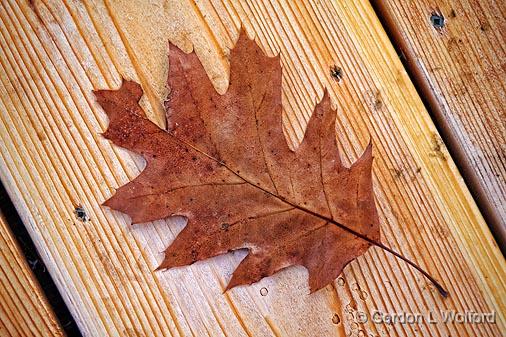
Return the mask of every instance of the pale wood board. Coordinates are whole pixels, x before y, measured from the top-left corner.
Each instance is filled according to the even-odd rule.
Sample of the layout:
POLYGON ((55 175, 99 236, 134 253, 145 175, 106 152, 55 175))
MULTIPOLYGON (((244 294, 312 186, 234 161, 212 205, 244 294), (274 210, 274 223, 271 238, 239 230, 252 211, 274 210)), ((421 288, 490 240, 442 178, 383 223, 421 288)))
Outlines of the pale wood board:
POLYGON ((498 240, 502 245, 506 245, 506 67, 506 2, 493 0, 464 0, 435 2, 430 0, 407 1, 399 0, 374 0, 407 60, 409 66, 415 76, 423 94, 427 99, 443 133, 443 137, 449 144, 462 172, 477 198, 498 240), (432 14, 441 14, 445 19, 443 28, 437 29, 432 26, 430 19, 432 14))
POLYGON ((2 213, 0 211, 0 336, 48 336, 64 336, 63 331, 28 264, 11 231, 2 213))
POLYGON ((505 263, 488 229, 369 3, 352 1, 167 1, 34 1, 30 3, 3 0, 0 9, 0 175, 84 335, 89 336, 345 336, 448 336, 500 336, 505 329, 505 263), (270 55, 280 52, 284 71, 283 87, 287 137, 293 146, 299 142, 313 106, 327 87, 338 109, 337 130, 346 163, 356 159, 372 136, 375 156, 374 180, 384 242, 411 258, 444 283, 451 295, 443 300, 418 272, 375 247, 349 265, 334 285, 308 296, 307 273, 302 267, 291 268, 251 286, 237 288, 223 294, 222 290, 241 254, 231 254, 166 272, 151 272, 162 257, 161 253, 185 223, 179 219, 129 227, 125 216, 99 206, 115 189, 139 173, 143 163, 125 150, 116 148, 100 136, 106 125, 106 118, 92 96, 92 88, 118 88, 122 76, 140 81, 146 94, 142 101, 150 117, 162 126, 164 119, 161 104, 166 94, 167 39, 188 51, 193 46, 220 93, 226 89, 228 66, 226 56, 242 25, 270 55), (437 313, 441 310, 497 312, 497 324, 450 324, 392 325, 355 322, 357 311, 437 313), (343 68, 344 76, 340 84, 330 78, 330 67, 335 64, 343 68), (76 220, 73 209, 82 204, 91 219, 87 223, 76 220), (340 324, 332 323, 335 313, 340 317, 340 324), (259 292, 264 286, 269 291, 265 297, 259 292))

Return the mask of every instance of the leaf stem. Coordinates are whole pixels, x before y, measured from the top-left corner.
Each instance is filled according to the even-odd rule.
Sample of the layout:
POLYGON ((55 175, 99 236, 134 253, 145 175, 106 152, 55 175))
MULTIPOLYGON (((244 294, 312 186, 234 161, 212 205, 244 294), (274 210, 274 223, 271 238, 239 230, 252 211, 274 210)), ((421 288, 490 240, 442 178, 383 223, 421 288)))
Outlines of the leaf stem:
MULTIPOLYGON (((314 216, 324 220, 335 225, 340 228, 347 231, 356 236, 386 251, 399 258, 417 270, 423 275, 435 286, 438 291, 444 298, 448 297, 448 291, 434 278, 418 265, 402 255, 380 242, 370 238, 338 222, 331 218, 322 215, 308 209, 304 207, 294 204, 282 197, 272 194, 285 202, 293 206, 314 216)), ((271 192, 265 191, 269 193, 271 192)))
POLYGON ((369 238, 359 233, 354 231, 347 227, 335 221, 328 221, 339 227, 348 231, 353 234, 370 243, 388 252, 407 263, 421 273, 435 286, 438 291, 444 298, 448 297, 448 291, 444 289, 442 285, 423 269, 415 263, 410 260, 382 243, 375 240, 369 238))
POLYGON ((444 289, 442 285, 423 269, 415 263, 410 260, 387 246, 380 242, 370 238, 336 221, 331 218, 326 217, 303 207, 296 205, 282 198, 280 198, 291 205, 311 214, 337 226, 342 229, 347 231, 356 236, 388 252, 402 260, 417 270, 423 275, 435 286, 438 291, 444 298, 448 297, 448 291, 444 289))

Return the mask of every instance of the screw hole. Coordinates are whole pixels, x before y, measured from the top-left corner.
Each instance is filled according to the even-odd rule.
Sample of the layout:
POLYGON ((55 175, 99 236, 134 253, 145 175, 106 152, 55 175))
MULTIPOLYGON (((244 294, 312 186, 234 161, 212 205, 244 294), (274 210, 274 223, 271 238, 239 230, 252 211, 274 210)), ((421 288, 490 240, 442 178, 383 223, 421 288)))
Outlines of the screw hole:
POLYGON ((342 68, 335 65, 330 68, 330 74, 332 78, 339 82, 340 82, 343 76, 343 72, 342 68))
POLYGON ((443 28, 445 24, 445 19, 443 15, 439 13, 433 12, 430 18, 430 20, 434 28, 438 29, 438 30, 443 28))
POLYGON ((83 206, 77 206, 74 211, 75 215, 76 215, 77 219, 83 222, 85 222, 89 221, 89 218, 83 206))

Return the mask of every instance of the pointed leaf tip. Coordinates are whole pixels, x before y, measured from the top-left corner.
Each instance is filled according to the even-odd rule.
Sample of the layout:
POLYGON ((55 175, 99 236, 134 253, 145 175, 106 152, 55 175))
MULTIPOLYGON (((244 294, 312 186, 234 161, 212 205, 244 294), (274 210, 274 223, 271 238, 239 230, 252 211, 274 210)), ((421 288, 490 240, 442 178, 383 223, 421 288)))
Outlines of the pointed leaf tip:
POLYGON ((120 91, 124 91, 128 93, 128 96, 130 100, 134 100, 135 102, 139 102, 139 101, 142 97, 143 93, 143 90, 140 84, 132 80, 128 80, 124 78, 122 80, 122 84, 119 90, 120 91))
POLYGON ((103 89, 93 90, 96 100, 108 116, 110 120, 125 114, 125 111, 130 113, 135 109, 140 115, 144 115, 144 112, 137 106, 143 94, 142 87, 136 82, 122 78, 122 82, 118 90, 103 89))

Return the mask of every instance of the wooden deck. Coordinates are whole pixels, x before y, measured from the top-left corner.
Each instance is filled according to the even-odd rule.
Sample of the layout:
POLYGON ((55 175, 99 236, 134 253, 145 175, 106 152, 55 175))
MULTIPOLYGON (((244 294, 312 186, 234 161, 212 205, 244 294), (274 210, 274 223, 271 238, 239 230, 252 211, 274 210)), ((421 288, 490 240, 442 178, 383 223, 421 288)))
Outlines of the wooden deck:
MULTIPOLYGON (((482 12, 493 32, 478 38, 495 47, 490 67, 467 43, 443 43, 444 59, 434 62, 435 42, 454 37, 458 28, 471 37, 479 27, 462 22, 436 31, 429 18, 435 9, 423 1, 410 1, 420 6, 404 7, 401 1, 385 0, 378 5, 390 32, 399 32, 395 44, 403 43, 407 59, 432 70, 417 75, 417 85, 432 84, 421 92, 436 117, 440 135, 372 6, 367 1, 339 0, 248 0, 139 0, 29 1, 4 0, 0 2, 0 177, 84 336, 501 336, 506 330, 506 263, 476 203, 477 199, 489 219, 500 219, 504 211, 504 49, 499 41, 504 40, 505 12, 498 3, 483 5, 482 12), (221 292, 241 256, 231 254, 167 272, 153 272, 163 250, 185 224, 172 220, 128 227, 125 216, 99 206, 115 189, 139 173, 143 164, 136 156, 114 146, 100 136, 108 120, 92 96, 92 89, 118 88, 122 76, 141 82, 145 95, 141 101, 151 119, 163 126, 162 102, 166 94, 167 40, 190 52, 194 48, 218 91, 223 92, 228 84, 228 54, 242 26, 270 56, 280 52, 283 68, 283 102, 287 117, 285 124, 288 143, 295 147, 300 142, 313 107, 327 87, 338 110, 337 124, 340 144, 348 164, 360 154, 371 137, 374 144, 374 180, 384 242, 421 265, 448 288, 450 296, 444 300, 415 270, 375 247, 349 265, 334 285, 308 296, 306 270, 293 267, 250 286, 221 292), (496 312, 496 324, 419 324, 379 324, 357 320, 361 311, 369 316, 376 310, 389 313, 409 312, 438 315, 441 310, 496 312), (451 60, 471 53, 481 68, 464 76, 455 75, 466 66, 451 60), (335 66, 344 70, 340 82, 331 76, 330 69, 335 66), (86 216, 76 217, 76 208, 84 210, 86 216), (444 145, 451 144, 454 159, 444 145), (459 87, 466 80, 474 85, 459 87)), ((460 1, 453 20, 467 20, 473 1, 460 1)), ((453 12, 447 7, 438 9, 449 18, 453 12)), ((28 275, 16 288, 32 281, 28 275)), ((500 231, 501 221, 489 223, 500 231)), ((10 318, 11 325, 23 324, 10 318)), ((15 302, 6 309, 14 311, 15 302)))
POLYGON ((375 0, 373 2, 378 8, 398 46, 402 51, 421 91, 428 103, 445 141, 451 148, 453 157, 493 231, 497 240, 502 246, 506 247, 506 96, 506 70, 504 66, 506 59, 506 2, 489 0, 484 1, 464 0, 444 3, 438 8, 430 1, 375 0), (433 15, 444 17, 443 28, 431 29, 431 22, 427 18, 433 15))
POLYGON ((62 330, 54 314, 40 288, 29 267, 8 226, 2 213, 0 211, 0 336, 42 336, 46 337, 57 336, 63 336, 62 330))

